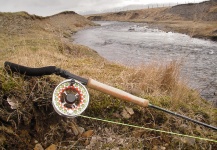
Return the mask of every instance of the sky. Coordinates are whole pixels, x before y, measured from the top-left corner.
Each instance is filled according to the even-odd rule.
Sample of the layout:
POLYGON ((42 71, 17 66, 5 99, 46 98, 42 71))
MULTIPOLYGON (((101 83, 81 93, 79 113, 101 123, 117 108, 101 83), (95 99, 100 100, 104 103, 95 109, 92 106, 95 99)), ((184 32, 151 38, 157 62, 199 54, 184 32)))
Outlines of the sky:
POLYGON ((146 5, 147 4, 168 3, 176 3, 180 4, 183 3, 196 2, 194 3, 205 1, 203 0, 0 0, 0 12, 10 12, 25 11, 29 13, 29 14, 33 14, 41 16, 48 16, 56 14, 63 11, 74 11, 77 13, 81 14, 88 11, 101 11, 118 7, 122 7, 133 4, 142 4, 146 5))

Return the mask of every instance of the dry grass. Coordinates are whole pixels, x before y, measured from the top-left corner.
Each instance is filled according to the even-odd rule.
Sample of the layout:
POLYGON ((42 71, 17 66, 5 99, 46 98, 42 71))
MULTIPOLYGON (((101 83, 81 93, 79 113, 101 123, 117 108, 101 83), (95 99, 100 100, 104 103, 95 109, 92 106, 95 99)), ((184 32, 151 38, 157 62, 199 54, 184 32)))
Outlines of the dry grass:
POLYGON ((210 8, 209 12, 212 13, 217 13, 217 6, 212 6, 214 7, 210 8))
MULTIPOLYGON (((138 96, 149 99, 151 103, 180 113, 213 125, 217 124, 216 116, 217 112, 212 106, 205 101, 201 99, 197 92, 190 89, 183 82, 179 80, 179 63, 174 61, 168 64, 160 64, 154 63, 149 65, 136 68, 129 68, 121 65, 108 62, 102 58, 95 52, 87 47, 70 43, 69 38, 64 38, 64 35, 77 30, 79 28, 69 26, 67 31, 62 28, 61 24, 52 25, 49 21, 41 20, 36 20, 36 26, 31 26, 28 29, 16 30, 18 32, 12 32, 11 28, 22 28, 16 24, 9 29, 4 25, 4 32, 0 32, 0 55, 1 57, 0 62, 2 67, 5 60, 31 67, 39 67, 53 65, 63 68, 75 74, 96 79, 102 82, 124 90, 138 96)), ((89 149, 110 149, 118 147, 124 149, 154 149, 161 148, 176 149, 180 148, 187 149, 208 149, 210 146, 215 148, 216 144, 197 140, 190 142, 184 138, 177 137, 153 132, 139 130, 121 126, 109 124, 82 118, 71 119, 67 119, 60 116, 53 110, 51 103, 52 92, 57 84, 63 79, 55 76, 37 77, 27 77, 16 74, 9 74, 1 67, 0 72, 0 110, 1 114, 0 119, 0 148, 5 149, 33 149, 37 140, 43 147, 47 147, 53 143, 60 149, 80 149, 84 148, 89 149), (94 130, 94 136, 83 138, 79 135, 75 135, 72 128, 72 121, 86 130, 94 130), (9 99, 15 101, 17 108, 12 110, 7 101, 9 99)), ((154 110, 139 107, 130 103, 123 102, 105 94, 89 89, 91 100, 90 105, 84 114, 90 116, 104 118, 113 120, 147 127, 156 128, 209 138, 217 139, 215 132, 154 110), (133 108, 135 114, 128 119, 124 118, 121 114, 125 106, 133 108)), ((75 26, 85 26, 84 20, 81 24, 75 26)), ((5 23, 11 24, 5 18, 5 23)), ((28 21, 30 25, 35 21, 28 21)), ((64 20, 63 16, 57 16, 64 20)))

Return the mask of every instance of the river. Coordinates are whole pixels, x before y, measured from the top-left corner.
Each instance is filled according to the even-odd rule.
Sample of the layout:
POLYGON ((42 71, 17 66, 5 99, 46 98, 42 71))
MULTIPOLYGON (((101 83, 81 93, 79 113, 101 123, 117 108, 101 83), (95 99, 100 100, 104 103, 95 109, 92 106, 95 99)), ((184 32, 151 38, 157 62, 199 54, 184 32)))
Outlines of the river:
POLYGON ((183 62, 181 71, 181 75, 186 78, 188 78, 188 83, 190 87, 199 91, 201 96, 209 100, 217 101, 217 42, 195 38, 191 38, 190 36, 183 34, 162 31, 156 28, 152 28, 147 25, 149 24, 141 23, 120 22, 104 21, 99 21, 95 22, 102 26, 93 27, 77 32, 73 37, 75 43, 85 45, 93 49, 98 52, 101 56, 109 60, 121 63, 125 65, 129 65, 133 66, 137 65, 150 63, 154 61, 161 62, 166 62, 174 60, 178 60, 183 62))

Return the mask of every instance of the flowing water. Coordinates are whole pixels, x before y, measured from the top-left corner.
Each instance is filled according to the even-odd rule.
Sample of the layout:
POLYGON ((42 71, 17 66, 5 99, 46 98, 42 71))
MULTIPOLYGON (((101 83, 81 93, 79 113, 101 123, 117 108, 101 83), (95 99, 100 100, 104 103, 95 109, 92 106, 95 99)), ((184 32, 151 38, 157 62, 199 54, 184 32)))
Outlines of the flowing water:
POLYGON ((154 61, 161 62, 166 62, 174 60, 182 60, 183 64, 182 68, 181 73, 183 77, 188 78, 189 82, 189 86, 199 91, 204 98, 211 100, 217 101, 217 42, 212 41, 193 38, 187 35, 176 33, 168 32, 164 32, 156 28, 150 28, 147 24, 123 22, 99 21, 101 22, 95 22, 101 25, 96 27, 91 28, 77 32, 73 37, 75 43, 77 43, 88 46, 96 51, 103 57, 109 60, 121 63, 127 65, 135 66, 137 65, 150 63, 154 61))

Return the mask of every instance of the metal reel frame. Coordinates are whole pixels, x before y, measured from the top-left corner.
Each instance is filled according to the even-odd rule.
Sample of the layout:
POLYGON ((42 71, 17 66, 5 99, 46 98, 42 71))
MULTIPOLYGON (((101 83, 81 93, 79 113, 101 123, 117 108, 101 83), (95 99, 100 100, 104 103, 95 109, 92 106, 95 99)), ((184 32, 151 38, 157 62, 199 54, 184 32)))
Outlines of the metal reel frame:
POLYGON ((53 93, 52 102, 54 109, 58 114, 67 117, 72 118, 77 116, 84 112, 87 107, 89 103, 89 94, 86 88, 83 84, 76 80, 72 79, 67 79, 60 83, 55 89, 53 93), (69 101, 65 99, 68 93, 70 93, 71 97, 75 98, 76 100, 69 101))

